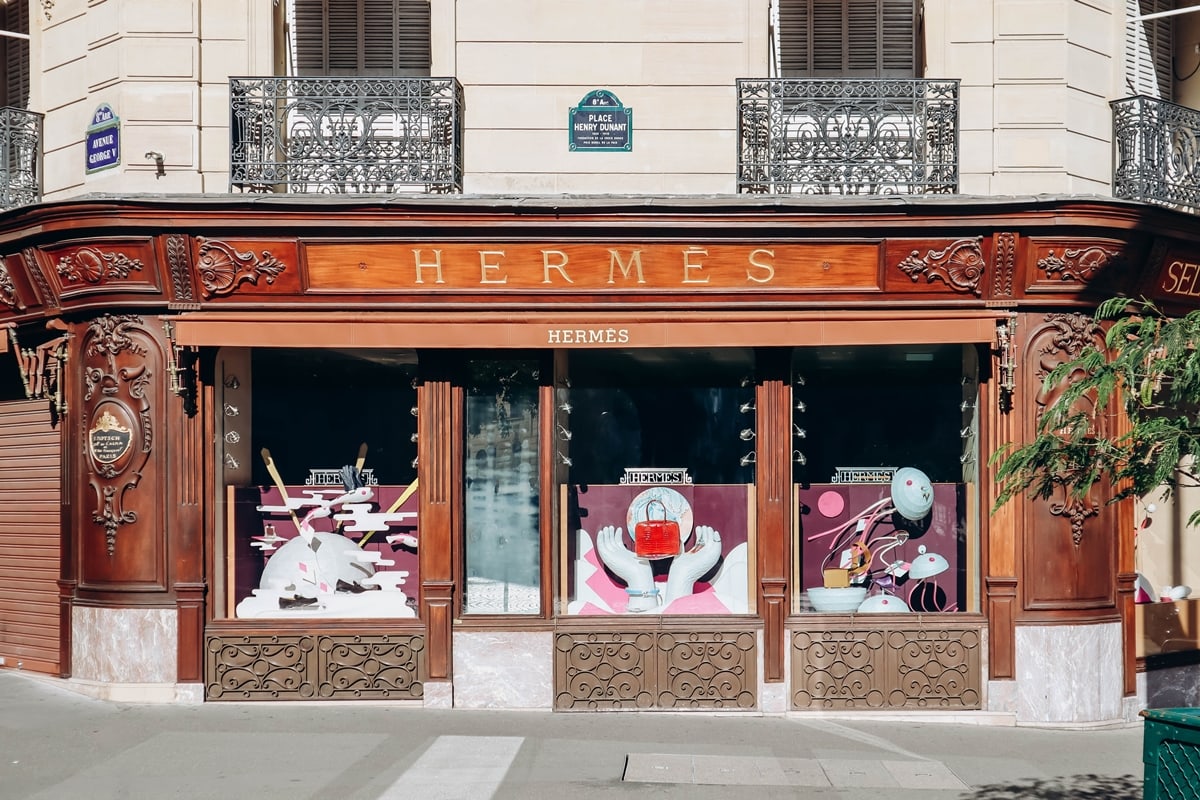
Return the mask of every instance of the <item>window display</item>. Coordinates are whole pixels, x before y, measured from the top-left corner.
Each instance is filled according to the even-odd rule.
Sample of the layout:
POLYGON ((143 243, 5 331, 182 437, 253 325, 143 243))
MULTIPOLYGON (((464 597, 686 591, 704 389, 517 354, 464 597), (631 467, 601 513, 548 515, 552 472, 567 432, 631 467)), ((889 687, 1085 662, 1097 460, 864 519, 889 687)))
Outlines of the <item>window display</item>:
POLYGON ((225 485, 224 535, 219 542, 226 565, 223 581, 225 615, 240 618, 406 618, 416 617, 419 581, 418 487, 415 459, 416 359, 412 353, 372 351, 225 350, 216 363, 221 387, 218 462, 225 485))
POLYGON ((745 455, 754 419, 744 409, 753 406, 752 354, 740 350, 692 352, 642 350, 572 352, 557 393, 556 446, 561 483, 561 607, 572 615, 657 614, 749 614, 752 608, 752 574, 753 464, 745 455))
POLYGON ((972 536, 975 493, 975 365, 973 349, 949 345, 818 348, 796 350, 794 361, 795 431, 811 430, 795 466, 798 592, 795 611, 826 613, 935 613, 974 610, 974 545, 972 536))

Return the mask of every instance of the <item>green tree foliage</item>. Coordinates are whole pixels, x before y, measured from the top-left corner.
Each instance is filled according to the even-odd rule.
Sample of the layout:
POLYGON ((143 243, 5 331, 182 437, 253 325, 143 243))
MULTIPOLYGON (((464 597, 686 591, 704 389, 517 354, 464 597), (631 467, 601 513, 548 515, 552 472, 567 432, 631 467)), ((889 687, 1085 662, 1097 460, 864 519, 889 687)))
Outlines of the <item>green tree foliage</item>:
MULTIPOLYGON (((1071 498, 1084 499, 1096 483, 1106 479, 1113 488, 1111 502, 1165 488, 1168 492, 1200 484, 1189 457, 1200 455, 1200 309, 1181 317, 1169 317, 1151 303, 1117 296, 1102 303, 1094 315, 1098 324, 1111 323, 1105 332, 1104 347, 1086 346, 1075 359, 1057 366, 1044 379, 1045 392, 1067 383, 1040 418, 1034 440, 1022 446, 1006 445, 993 454, 990 462, 1000 464, 997 475, 1000 486, 996 509, 1020 493, 1046 500, 1060 490, 1071 498), (1127 433, 1106 437, 1097 434, 1094 413, 1105 413, 1114 397, 1122 405, 1131 424, 1127 433)), ((1189 517, 1188 525, 1200 523, 1199 510, 1189 517)))

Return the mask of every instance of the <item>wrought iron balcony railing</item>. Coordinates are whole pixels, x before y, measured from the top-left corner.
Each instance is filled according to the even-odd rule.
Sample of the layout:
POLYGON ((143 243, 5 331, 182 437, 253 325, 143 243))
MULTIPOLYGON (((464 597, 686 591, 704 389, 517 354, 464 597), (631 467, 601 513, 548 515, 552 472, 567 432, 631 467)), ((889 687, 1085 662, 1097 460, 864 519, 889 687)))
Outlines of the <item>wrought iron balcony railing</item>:
POLYGON ((1141 95, 1112 101, 1114 157, 1113 197, 1141 201, 1195 212, 1200 211, 1200 111, 1151 97, 1141 95))
POLYGON ((43 115, 14 107, 2 107, 0 111, 0 155, 3 159, 4 168, 0 172, 0 211, 41 201, 41 171, 43 115))
POLYGON ((230 152, 231 188, 249 192, 334 193, 461 192, 463 171, 462 136, 463 91, 455 78, 350 77, 243 77, 230 79, 231 127, 230 152))
POLYGON ((959 81, 953 80, 852 79, 739 79, 738 83, 739 121, 738 191, 745 193, 780 193, 845 195, 957 193, 959 180, 959 81))

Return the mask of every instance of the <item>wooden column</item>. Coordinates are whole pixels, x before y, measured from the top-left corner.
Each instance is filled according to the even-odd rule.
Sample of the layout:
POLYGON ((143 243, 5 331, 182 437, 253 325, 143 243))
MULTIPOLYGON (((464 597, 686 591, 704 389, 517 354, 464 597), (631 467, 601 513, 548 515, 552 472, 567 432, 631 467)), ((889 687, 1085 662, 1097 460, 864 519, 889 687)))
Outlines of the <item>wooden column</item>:
POLYGON ((764 622, 763 645, 764 681, 781 683, 785 678, 787 598, 791 543, 792 424, 790 384, 787 379, 789 365, 784 355, 771 351, 759 356, 768 377, 758 384, 756 393, 757 423, 756 525, 757 571, 759 578, 758 610, 764 622))
POLYGON ((1030 404, 1031 398, 1022 397, 1020 386, 1002 402, 998 353, 992 350, 991 379, 981 386, 978 398, 983 445, 980 495, 983 508, 983 527, 986 535, 983 548, 984 600, 988 623, 988 677, 992 680, 1015 679, 1015 621, 1019 613, 1018 596, 1016 529, 1019 521, 1018 501, 1014 499, 992 513, 997 491, 995 476, 997 466, 987 464, 991 454, 1007 443, 1019 441, 1019 417, 1021 408, 1030 404))
POLYGON ((204 632, 208 586, 206 579, 203 506, 204 476, 211 464, 213 449, 206 444, 212 439, 205 433, 212 415, 200 411, 211 407, 212 386, 206 384, 203 397, 198 396, 200 389, 192 362, 179 363, 177 354, 171 361, 181 368, 176 376, 163 376, 169 385, 173 383, 180 387, 180 393, 167 395, 168 434, 172 442, 167 455, 169 466, 169 545, 173 563, 172 584, 177 610, 177 680, 182 683, 204 681, 204 632))
POLYGON ((421 540, 420 557, 422 617, 426 626, 427 680, 444 681, 452 679, 452 627, 455 584, 453 566, 454 521, 452 497, 454 466, 452 439, 453 421, 457 419, 453 390, 450 381, 427 381, 418 388, 419 483, 421 540))

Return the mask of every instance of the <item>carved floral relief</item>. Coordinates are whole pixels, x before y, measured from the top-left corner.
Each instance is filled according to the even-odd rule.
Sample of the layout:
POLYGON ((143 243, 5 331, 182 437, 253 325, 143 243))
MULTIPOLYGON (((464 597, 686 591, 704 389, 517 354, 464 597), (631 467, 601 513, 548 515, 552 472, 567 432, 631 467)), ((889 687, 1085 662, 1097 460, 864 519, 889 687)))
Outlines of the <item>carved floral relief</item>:
POLYGON ((937 278, 955 291, 980 295, 980 282, 985 270, 985 262, 982 252, 979 238, 956 241, 942 250, 929 250, 922 256, 919 250, 914 250, 897 265, 916 283, 923 274, 930 284, 937 278))

